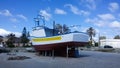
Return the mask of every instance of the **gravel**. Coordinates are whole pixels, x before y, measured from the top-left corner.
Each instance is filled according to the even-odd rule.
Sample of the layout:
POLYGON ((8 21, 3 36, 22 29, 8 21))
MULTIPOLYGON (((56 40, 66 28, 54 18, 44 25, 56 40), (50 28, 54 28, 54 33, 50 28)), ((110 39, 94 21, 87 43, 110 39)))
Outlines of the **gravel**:
POLYGON ((80 57, 78 58, 73 58, 59 57, 51 58, 53 57, 39 56, 35 55, 35 53, 21 52, 16 53, 16 55, 8 55, 5 53, 1 53, 0 56, 0 68, 116 68, 120 67, 120 53, 107 53, 103 52, 89 51, 80 51, 80 57), (14 57, 16 56, 24 56, 29 57, 32 59, 19 60, 15 60, 9 61, 8 58, 10 57, 14 57))

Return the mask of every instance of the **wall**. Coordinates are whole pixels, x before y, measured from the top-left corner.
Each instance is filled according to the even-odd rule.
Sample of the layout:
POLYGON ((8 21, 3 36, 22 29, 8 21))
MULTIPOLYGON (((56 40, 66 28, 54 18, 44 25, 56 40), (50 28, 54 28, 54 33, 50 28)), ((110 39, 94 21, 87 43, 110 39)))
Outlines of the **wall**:
POLYGON ((103 47, 106 45, 112 46, 114 48, 120 48, 120 39, 102 39, 104 40, 100 40, 100 46, 103 47))

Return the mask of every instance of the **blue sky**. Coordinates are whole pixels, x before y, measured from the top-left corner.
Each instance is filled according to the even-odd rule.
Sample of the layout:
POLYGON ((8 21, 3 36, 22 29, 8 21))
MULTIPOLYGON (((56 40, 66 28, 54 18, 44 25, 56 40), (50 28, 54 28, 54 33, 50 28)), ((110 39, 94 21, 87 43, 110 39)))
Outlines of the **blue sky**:
POLYGON ((52 27, 52 22, 55 21, 57 22, 55 23, 65 24, 69 26, 74 25, 78 25, 82 26, 77 29, 81 31, 86 31, 89 27, 93 27, 96 31, 97 35, 99 32, 101 36, 105 36, 108 38, 112 38, 116 35, 120 35, 120 0, 0 0, 0 35, 5 35, 11 33, 11 32, 16 34, 16 36, 20 36, 21 33, 23 29, 23 27, 26 27, 28 31, 31 31, 34 26, 34 22, 33 18, 35 18, 36 17, 38 13, 40 13, 45 16, 46 24, 46 26, 51 27, 52 27))

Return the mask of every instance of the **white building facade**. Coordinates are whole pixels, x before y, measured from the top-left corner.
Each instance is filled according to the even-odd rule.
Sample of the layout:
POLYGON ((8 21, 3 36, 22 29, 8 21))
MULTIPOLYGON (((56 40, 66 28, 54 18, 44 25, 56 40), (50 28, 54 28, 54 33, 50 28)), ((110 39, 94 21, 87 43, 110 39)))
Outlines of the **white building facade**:
POLYGON ((104 40, 100 40, 100 47, 104 47, 105 45, 112 46, 114 48, 120 48, 120 39, 102 39, 104 40))

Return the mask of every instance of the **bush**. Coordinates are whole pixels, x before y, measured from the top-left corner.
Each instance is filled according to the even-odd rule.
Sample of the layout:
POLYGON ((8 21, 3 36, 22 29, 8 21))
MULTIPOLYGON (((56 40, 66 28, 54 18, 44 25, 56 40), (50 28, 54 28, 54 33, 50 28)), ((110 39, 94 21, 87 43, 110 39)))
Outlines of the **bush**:
POLYGON ((15 45, 11 44, 7 46, 11 48, 15 47, 15 45))
POLYGON ((11 48, 15 47, 15 45, 11 42, 7 41, 9 42, 6 42, 7 46, 11 48))
POLYGON ((23 45, 23 47, 31 47, 31 45, 23 45))

